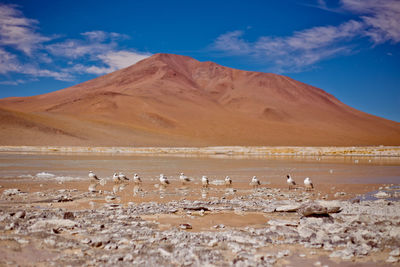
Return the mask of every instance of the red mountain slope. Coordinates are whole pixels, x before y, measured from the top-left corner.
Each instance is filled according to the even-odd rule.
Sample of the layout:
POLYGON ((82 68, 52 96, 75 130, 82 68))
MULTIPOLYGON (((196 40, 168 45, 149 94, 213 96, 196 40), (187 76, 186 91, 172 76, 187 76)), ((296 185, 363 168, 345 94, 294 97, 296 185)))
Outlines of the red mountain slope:
POLYGON ((265 73, 243 71, 229 68, 210 62, 200 62, 190 57, 167 54, 157 54, 131 66, 72 87, 46 94, 30 97, 7 98, 0 100, 0 145, 53 145, 126 146, 191 146, 214 145, 296 145, 305 146, 328 145, 400 145, 400 123, 394 122, 358 111, 344 104, 331 95, 322 90, 280 75, 265 73))

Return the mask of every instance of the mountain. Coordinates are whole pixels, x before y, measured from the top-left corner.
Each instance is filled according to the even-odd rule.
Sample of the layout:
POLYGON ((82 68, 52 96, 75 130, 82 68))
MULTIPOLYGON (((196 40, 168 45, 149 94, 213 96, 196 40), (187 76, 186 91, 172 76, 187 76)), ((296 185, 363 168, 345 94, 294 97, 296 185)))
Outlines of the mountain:
POLYGON ((290 146, 361 145, 400 145, 400 123, 373 116, 349 107, 325 91, 281 75, 267 73, 243 71, 222 66, 212 62, 200 62, 190 57, 168 54, 156 54, 131 66, 68 88, 46 94, 29 97, 13 97, 0 100, 0 145, 72 145, 95 146, 195 146, 218 145, 286 145, 290 146))

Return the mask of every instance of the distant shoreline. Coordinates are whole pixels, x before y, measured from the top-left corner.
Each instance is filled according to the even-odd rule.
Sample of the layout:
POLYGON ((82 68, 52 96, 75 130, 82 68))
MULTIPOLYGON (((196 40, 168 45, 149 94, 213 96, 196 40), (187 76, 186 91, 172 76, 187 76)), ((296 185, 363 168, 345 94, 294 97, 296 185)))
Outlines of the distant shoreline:
POLYGON ((307 147, 285 146, 221 146, 199 147, 90 147, 68 146, 0 146, 0 152, 19 153, 49 153, 54 154, 75 153, 73 154, 87 153, 139 155, 155 155, 159 154, 166 155, 210 155, 245 156, 367 156, 400 157, 400 146, 371 146, 337 147, 333 146, 329 147, 307 147))

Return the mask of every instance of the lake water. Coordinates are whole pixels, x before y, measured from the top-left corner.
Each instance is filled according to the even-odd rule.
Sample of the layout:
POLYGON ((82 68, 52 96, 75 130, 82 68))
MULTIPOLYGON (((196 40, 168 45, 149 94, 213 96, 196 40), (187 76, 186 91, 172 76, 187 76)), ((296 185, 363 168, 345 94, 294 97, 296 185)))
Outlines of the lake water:
POLYGON ((224 156, 198 157, 147 155, 145 156, 91 154, 21 154, 1 153, 0 158, 0 180, 15 180, 19 181, 30 180, 72 180, 87 179, 88 170, 92 170, 101 178, 111 178, 112 174, 121 171, 131 178, 136 172, 146 181, 157 181, 160 173, 167 175, 171 181, 178 180, 179 172, 183 172, 188 176, 197 179, 206 174, 210 180, 223 179, 227 174, 236 182, 248 182, 254 174, 265 184, 285 184, 286 174, 290 173, 300 183, 306 176, 311 177, 314 183, 327 184, 339 183, 344 184, 400 184, 400 159, 389 157, 255 157, 228 157, 224 156))

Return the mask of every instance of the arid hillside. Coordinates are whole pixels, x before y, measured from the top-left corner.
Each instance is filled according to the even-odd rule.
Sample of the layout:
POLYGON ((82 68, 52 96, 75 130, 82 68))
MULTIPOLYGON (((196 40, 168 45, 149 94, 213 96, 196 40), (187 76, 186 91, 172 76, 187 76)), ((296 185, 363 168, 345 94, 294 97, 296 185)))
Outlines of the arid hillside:
POLYGON ((281 75, 266 73, 242 71, 221 66, 212 62, 200 62, 190 57, 168 54, 156 54, 131 66, 69 88, 38 96, 0 99, 0 145, 69 145, 92 146, 158 146, 271 145, 299 146, 400 145, 400 123, 373 116, 349 107, 331 95, 322 90, 281 75))

